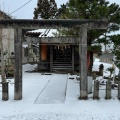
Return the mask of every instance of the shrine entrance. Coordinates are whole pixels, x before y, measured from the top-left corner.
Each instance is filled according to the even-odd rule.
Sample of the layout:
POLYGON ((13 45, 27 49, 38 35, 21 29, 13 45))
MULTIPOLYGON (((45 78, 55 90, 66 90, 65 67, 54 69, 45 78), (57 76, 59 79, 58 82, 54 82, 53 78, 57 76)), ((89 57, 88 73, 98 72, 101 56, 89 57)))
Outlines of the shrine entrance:
POLYGON ((64 47, 59 48, 58 46, 58 48, 55 46, 54 45, 53 52, 53 56, 54 54, 53 58, 53 62, 71 62, 72 61, 71 52, 71 46, 69 46, 65 48, 66 47, 62 48, 64 47))
POLYGON ((74 71, 72 67, 72 46, 68 45, 70 46, 55 46, 57 45, 53 46, 53 63, 51 67, 52 67, 52 71, 61 72, 70 72, 74 71))

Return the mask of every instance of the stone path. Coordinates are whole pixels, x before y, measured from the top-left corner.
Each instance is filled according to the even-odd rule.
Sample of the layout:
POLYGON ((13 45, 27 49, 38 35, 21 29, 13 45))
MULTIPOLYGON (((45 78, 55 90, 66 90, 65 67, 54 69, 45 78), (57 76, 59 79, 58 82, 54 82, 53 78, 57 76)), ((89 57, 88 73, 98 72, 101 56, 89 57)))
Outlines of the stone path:
POLYGON ((67 81, 68 75, 66 74, 61 74, 63 75, 59 74, 54 74, 52 78, 50 80, 45 87, 43 91, 41 91, 37 98, 36 97, 35 104, 55 104, 64 103, 65 101, 66 89, 67 85, 67 81))

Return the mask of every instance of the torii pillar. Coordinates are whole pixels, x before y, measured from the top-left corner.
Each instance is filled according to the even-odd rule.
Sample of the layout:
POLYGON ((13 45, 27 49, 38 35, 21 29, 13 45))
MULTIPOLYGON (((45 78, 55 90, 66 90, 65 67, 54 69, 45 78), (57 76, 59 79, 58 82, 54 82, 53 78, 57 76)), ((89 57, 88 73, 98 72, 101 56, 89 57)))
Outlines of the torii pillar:
POLYGON ((107 24, 105 24, 101 22, 102 23, 98 23, 95 21, 92 22, 94 23, 91 23, 87 22, 89 23, 84 23, 80 26, 79 31, 79 65, 80 81, 80 95, 79 99, 88 99, 88 94, 87 87, 88 89, 87 84, 87 32, 88 28, 91 29, 105 29, 107 28, 107 24))
POLYGON ((88 98, 87 87, 87 24, 82 24, 84 25, 81 25, 79 33, 79 38, 80 36, 79 41, 79 65, 80 79, 80 99, 87 99, 88 98))
POLYGON ((15 59, 15 71, 14 75, 15 73, 15 77, 14 92, 14 100, 21 100, 22 98, 22 29, 19 27, 15 27, 14 32, 14 45, 15 59))

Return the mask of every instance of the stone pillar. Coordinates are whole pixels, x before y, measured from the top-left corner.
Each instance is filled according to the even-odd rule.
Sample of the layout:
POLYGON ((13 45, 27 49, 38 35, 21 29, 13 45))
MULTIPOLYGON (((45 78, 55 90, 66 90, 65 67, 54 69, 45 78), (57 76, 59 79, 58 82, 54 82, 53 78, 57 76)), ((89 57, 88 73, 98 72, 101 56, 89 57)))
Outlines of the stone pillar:
POLYGON ((81 25, 81 26, 79 34, 80 37, 79 41, 80 39, 79 44, 79 59, 80 63, 79 64, 80 78, 80 99, 88 99, 88 96, 87 92, 88 94, 87 89, 87 26, 88 25, 85 24, 81 25))
POLYGON ((7 101, 9 98, 9 93, 8 86, 8 82, 2 82, 2 99, 3 101, 7 101))
POLYGON ((120 101, 120 80, 118 83, 118 98, 120 101))
POLYGON ((36 61, 36 56, 34 52, 33 53, 32 43, 32 39, 35 40, 35 39, 31 37, 27 37, 28 47, 28 62, 32 62, 36 61))
POLYGON ((108 81, 106 83, 106 95, 105 99, 111 99, 111 83, 112 82, 108 81))
POLYGON ((6 82, 5 75, 5 65, 4 56, 4 52, 3 47, 4 49, 3 38, 3 32, 1 28, 0 30, 0 58, 1 62, 0 60, 1 64, 1 67, 0 65, 1 71, 1 76, 2 82, 6 82))
POLYGON ((94 88, 93 95, 93 99, 99 99, 99 81, 97 80, 95 81, 94 82, 94 88))
POLYGON ((14 31, 14 47, 15 51, 14 49, 15 53, 15 78, 14 93, 14 99, 17 100, 21 100, 22 98, 22 29, 18 27, 16 27, 14 31))
POLYGON ((31 51, 31 37, 27 37, 28 49, 28 53, 32 52, 31 51))

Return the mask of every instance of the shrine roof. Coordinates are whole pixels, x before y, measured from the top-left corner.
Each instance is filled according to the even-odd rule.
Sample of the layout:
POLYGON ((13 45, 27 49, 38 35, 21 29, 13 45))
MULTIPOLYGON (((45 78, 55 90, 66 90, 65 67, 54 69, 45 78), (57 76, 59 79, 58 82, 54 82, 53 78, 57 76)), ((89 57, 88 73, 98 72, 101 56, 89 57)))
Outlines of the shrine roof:
POLYGON ((31 36, 29 35, 36 37, 34 36, 41 37, 54 37, 55 35, 54 34, 58 33, 58 30, 56 29, 36 29, 38 30, 34 30, 28 31, 27 30, 26 35, 28 35, 31 36))

